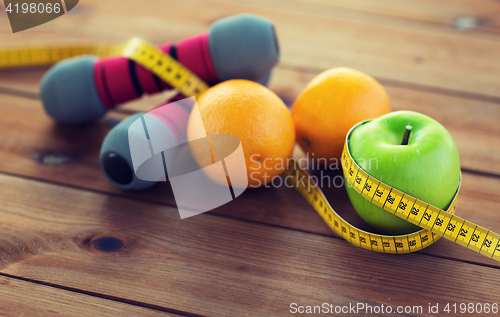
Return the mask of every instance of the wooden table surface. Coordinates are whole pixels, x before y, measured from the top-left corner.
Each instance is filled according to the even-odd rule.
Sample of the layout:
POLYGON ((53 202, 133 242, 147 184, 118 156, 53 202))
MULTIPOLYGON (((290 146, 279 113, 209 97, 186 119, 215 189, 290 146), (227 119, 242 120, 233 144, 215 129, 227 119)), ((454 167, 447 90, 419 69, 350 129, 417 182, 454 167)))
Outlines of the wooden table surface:
MULTIPOLYGON (((500 303, 500 263, 442 239, 422 251, 406 255, 380 254, 355 247, 333 233, 294 188, 266 188, 247 190, 241 197, 213 211, 180 221, 170 186, 166 182, 146 191, 133 193, 118 190, 105 180, 98 166, 98 153, 104 136, 116 122, 134 111, 148 110, 167 98, 167 94, 146 98, 111 112, 104 119, 83 128, 57 126, 43 111, 38 95, 40 78, 48 68, 0 70, 0 316, 52 316, 57 315, 88 316, 112 315, 169 316, 255 316, 290 315, 290 305, 354 305, 362 303, 395 307, 399 305, 422 306, 424 311, 405 314, 411 316, 438 315, 429 313, 427 306, 439 304, 440 313, 447 303, 500 303), (104 237, 123 245, 118 251, 109 252, 101 245, 104 237)), ((375 77, 386 87, 395 110, 406 109, 422 112, 441 122, 451 133, 459 149, 464 180, 456 214, 496 232, 500 230, 500 2, 492 0, 310 0, 213 0, 156 1, 81 0, 76 9, 52 22, 12 35, 3 6, 0 15, 0 47, 36 44, 108 41, 121 42, 135 35, 156 43, 171 42, 206 31, 211 23, 221 17, 246 12, 262 15, 275 22, 281 49, 281 59, 269 85, 289 106, 309 80, 321 71, 336 66, 354 67, 375 77)), ((354 222, 358 221, 343 189, 327 191, 332 206, 354 222)))

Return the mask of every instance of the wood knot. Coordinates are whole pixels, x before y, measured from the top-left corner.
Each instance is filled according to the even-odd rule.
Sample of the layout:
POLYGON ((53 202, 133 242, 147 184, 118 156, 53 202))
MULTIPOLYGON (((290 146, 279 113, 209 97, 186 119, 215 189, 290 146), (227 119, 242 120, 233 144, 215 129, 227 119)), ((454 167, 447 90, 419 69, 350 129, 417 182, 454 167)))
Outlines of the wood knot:
POLYGON ((124 245, 124 243, 119 239, 112 237, 103 237, 92 240, 90 244, 94 249, 105 252, 112 252, 119 251, 124 245))
POLYGON ((49 152, 39 153, 35 153, 33 158, 39 162, 44 165, 50 166, 54 166, 66 164, 77 160, 77 156, 67 153, 61 152, 57 152, 47 151, 49 152))
POLYGON ((238 270, 246 272, 250 271, 249 270, 247 267, 243 266, 240 266, 239 265, 238 270))
POLYGON ((462 16, 456 18, 453 23, 454 23, 454 27, 459 31, 465 32, 466 31, 470 31, 477 28, 478 27, 485 24, 485 21, 477 17, 471 16, 462 16))
POLYGON ((414 57, 414 62, 417 64, 421 64, 424 60, 422 57, 418 56, 414 57))
POLYGON ((136 248, 138 241, 133 236, 127 235, 122 232, 118 232, 106 230, 87 230, 79 232, 72 236, 73 242, 81 249, 91 253, 97 256, 123 256, 131 254, 136 248))

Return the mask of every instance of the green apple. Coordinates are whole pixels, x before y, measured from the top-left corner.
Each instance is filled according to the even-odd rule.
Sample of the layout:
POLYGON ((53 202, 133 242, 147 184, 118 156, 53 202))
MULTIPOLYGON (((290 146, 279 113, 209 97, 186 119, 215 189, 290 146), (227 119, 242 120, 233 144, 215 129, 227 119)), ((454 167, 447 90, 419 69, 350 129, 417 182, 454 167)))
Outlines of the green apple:
MULTIPOLYGON (((352 157, 368 174, 385 183, 436 207, 443 209, 447 208, 456 192, 460 181, 460 166, 458 150, 451 135, 440 123, 425 115, 410 111, 397 111, 382 116, 356 128, 351 135, 348 145, 352 157), (402 141, 406 130, 409 135, 406 142, 402 141)), ((384 210, 368 201, 346 183, 347 192, 356 211, 368 224, 382 233, 389 234, 405 234, 417 231, 420 228, 384 210)))

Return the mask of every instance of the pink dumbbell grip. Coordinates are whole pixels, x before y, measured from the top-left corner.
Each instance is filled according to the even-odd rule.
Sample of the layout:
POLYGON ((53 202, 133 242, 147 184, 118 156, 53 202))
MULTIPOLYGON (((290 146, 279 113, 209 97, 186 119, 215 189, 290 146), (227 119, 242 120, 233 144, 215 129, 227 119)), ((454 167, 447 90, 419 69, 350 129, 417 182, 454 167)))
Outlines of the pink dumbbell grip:
MULTIPOLYGON (((137 63, 132 63, 126 58, 121 56, 104 59, 99 59, 94 66, 94 77, 98 92, 102 100, 106 107, 112 108, 117 105, 133 99, 139 98, 143 92, 150 94, 159 92, 165 89, 171 89, 172 87, 154 75, 149 71, 137 63)), ((214 84, 219 81, 217 77, 211 60, 208 43, 208 33, 186 39, 178 43, 176 48, 178 61, 209 84, 214 84)), ((157 47, 162 51, 170 55, 172 48, 172 44, 168 43, 157 47)))
POLYGON ((182 94, 177 94, 167 102, 160 105, 148 113, 148 114, 156 117, 166 124, 174 134, 179 144, 181 144, 187 141, 187 125, 191 109, 193 105, 189 102, 179 101, 185 98, 182 94))

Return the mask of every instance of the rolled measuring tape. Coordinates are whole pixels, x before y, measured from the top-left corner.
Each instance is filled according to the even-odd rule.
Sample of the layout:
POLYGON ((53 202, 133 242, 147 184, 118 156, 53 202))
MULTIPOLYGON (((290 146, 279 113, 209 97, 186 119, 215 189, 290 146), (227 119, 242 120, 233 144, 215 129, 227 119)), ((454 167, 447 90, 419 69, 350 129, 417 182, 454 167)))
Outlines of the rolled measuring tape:
POLYGON ((456 210, 456 203, 460 186, 454 196, 447 210, 437 208, 399 190, 373 177, 363 170, 353 159, 349 150, 348 142, 353 130, 368 121, 363 121, 352 127, 347 134, 341 159, 343 171, 346 181, 346 185, 352 187, 365 199, 391 213, 405 220, 422 228, 423 229, 410 234, 394 236, 375 234, 359 229, 347 222, 339 215, 335 211, 328 202, 324 194, 307 172, 301 168, 296 160, 292 160, 283 174, 290 178, 296 189, 311 205, 333 231, 348 241, 362 248, 384 253, 402 254, 418 251, 430 245, 442 237, 495 260, 500 262, 500 235, 454 215, 456 210), (296 182, 297 179, 305 179, 306 181, 296 182), (314 185, 309 186, 305 183, 314 185))
POLYGON ((79 44, 73 45, 49 46, 45 45, 26 48, 22 48, 0 49, 0 68, 6 68, 50 65, 64 59, 86 54, 91 54, 100 57, 105 57, 121 55, 130 59, 139 64, 160 78, 186 96, 193 96, 197 97, 210 87, 205 82, 176 60, 169 55, 164 53, 153 45, 135 36, 124 45, 85 45, 79 44))

